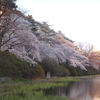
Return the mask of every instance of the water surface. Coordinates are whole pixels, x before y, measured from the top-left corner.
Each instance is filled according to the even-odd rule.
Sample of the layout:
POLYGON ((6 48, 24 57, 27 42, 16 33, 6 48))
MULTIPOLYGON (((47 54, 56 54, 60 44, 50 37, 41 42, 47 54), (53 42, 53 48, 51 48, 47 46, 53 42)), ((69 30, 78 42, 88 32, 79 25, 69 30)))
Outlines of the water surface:
POLYGON ((62 87, 63 86, 59 87, 56 87, 48 89, 45 89, 44 91, 45 95, 51 95, 64 96, 70 99, 75 100, 100 100, 100 77, 94 77, 96 78, 82 79, 81 81, 77 82, 70 82, 66 87, 66 85, 62 87))

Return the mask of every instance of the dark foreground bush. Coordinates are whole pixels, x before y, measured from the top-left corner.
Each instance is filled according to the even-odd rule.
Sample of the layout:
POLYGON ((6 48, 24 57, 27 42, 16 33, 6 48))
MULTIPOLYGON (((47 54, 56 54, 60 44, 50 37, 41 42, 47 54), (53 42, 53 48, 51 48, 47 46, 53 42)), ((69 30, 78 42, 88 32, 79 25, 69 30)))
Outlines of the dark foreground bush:
POLYGON ((48 57, 44 58, 42 61, 42 63, 40 63, 43 68, 45 71, 46 74, 48 71, 51 73, 51 76, 60 76, 58 77, 64 76, 68 76, 69 75, 69 71, 67 70, 65 66, 60 65, 55 61, 56 60, 48 57))
POLYGON ((66 67, 69 71, 70 72, 70 76, 77 76, 90 75, 95 75, 100 74, 100 71, 92 67, 86 67, 85 66, 86 70, 81 69, 80 67, 76 67, 70 66, 66 64, 65 67, 66 65, 66 67))
POLYGON ((42 69, 41 65, 37 64, 32 70, 32 78, 36 78, 39 77, 44 78, 45 76, 45 72, 43 68, 42 69))
POLYGON ((86 67, 87 72, 86 70, 85 73, 85 75, 95 75, 100 74, 100 71, 92 67, 86 67))
POLYGON ((66 67, 69 71, 70 72, 70 76, 78 76, 78 73, 77 68, 72 66, 66 65, 66 67))
POLYGON ((64 66, 62 66, 60 65, 56 71, 56 76, 63 77, 71 75, 70 74, 69 70, 64 66))
POLYGON ((43 73, 44 75, 42 67, 38 65, 35 67, 28 66, 30 65, 28 63, 17 58, 16 57, 16 56, 8 52, 0 52, 0 77, 5 77, 20 78, 26 78, 27 79, 35 77, 39 77, 39 75, 43 77, 43 73))
POLYGON ((41 63, 40 63, 43 68, 45 71, 46 74, 48 71, 51 73, 51 76, 55 76, 56 74, 57 69, 59 65, 54 59, 47 57, 43 59, 41 63))

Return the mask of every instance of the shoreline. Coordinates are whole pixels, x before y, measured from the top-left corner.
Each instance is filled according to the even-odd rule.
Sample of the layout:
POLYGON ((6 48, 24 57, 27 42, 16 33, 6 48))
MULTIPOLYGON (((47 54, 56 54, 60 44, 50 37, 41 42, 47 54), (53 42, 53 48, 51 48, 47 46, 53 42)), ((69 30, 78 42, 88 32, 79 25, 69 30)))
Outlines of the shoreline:
POLYGON ((88 78, 99 77, 100 75, 86 75, 88 76, 83 76, 69 77, 52 77, 49 79, 44 78, 42 79, 43 78, 39 79, 20 79, 9 81, 1 82, 0 85, 3 84, 22 84, 27 83, 25 84, 31 83, 35 83, 33 84, 37 83, 50 82, 58 82, 56 81, 62 82, 66 82, 79 80, 83 78, 88 78))

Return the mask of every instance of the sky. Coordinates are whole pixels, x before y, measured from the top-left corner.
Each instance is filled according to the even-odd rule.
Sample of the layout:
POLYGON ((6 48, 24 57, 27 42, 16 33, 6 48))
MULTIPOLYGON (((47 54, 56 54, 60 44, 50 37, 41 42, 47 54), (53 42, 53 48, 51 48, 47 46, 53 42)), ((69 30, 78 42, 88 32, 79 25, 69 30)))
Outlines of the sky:
POLYGON ((28 15, 29 14, 32 15, 35 20, 38 21, 42 22, 43 21, 48 21, 48 24, 52 25, 52 27, 50 27, 56 31, 57 31, 61 30, 64 35, 70 39, 76 42, 83 42, 88 43, 94 45, 97 50, 99 49, 100 51, 100 0, 17 0, 16 4, 17 4, 20 9, 26 11, 28 15))

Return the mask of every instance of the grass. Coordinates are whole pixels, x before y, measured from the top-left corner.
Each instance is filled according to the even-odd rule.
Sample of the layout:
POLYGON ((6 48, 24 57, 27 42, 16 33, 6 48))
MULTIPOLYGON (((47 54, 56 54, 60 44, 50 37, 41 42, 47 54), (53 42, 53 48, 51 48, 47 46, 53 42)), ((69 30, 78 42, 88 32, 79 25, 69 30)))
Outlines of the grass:
POLYGON ((70 100, 65 97, 53 96, 46 96, 43 92, 44 89, 48 89, 52 87, 63 86, 67 85, 69 81, 77 81, 77 79, 69 78, 53 78, 49 80, 43 79, 45 80, 26 81, 28 82, 25 81, 27 80, 21 80, 17 83, 10 83, 0 84, 0 100, 70 100))
POLYGON ((57 78, 52 78, 53 81, 58 82, 66 82, 75 81, 79 81, 79 79, 77 79, 74 77, 55 77, 57 78))
POLYGON ((23 93, 21 90, 21 93, 16 94, 12 93, 14 94, 9 96, 9 94, 7 95, 3 95, 1 98, 0 96, 0 100, 70 100, 65 97, 51 96, 44 96, 44 93, 42 91, 38 92, 35 91, 30 93, 28 92, 23 91, 23 93))

